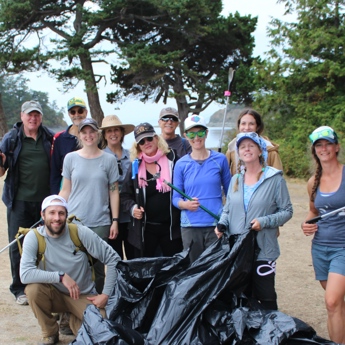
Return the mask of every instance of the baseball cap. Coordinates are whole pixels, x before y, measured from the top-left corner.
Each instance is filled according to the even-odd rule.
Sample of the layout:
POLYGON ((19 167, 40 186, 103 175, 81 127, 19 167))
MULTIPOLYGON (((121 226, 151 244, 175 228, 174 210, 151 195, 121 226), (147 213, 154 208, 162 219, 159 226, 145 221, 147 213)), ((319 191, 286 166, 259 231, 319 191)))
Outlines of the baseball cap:
POLYGON ((78 128, 78 132, 80 132, 85 126, 89 126, 95 130, 99 131, 99 127, 97 123, 94 119, 90 118, 86 118, 79 123, 78 128))
POLYGON ((50 195, 44 199, 42 203, 41 209, 42 213, 47 207, 52 206, 61 206, 65 207, 68 212, 68 205, 65 199, 62 197, 58 195, 50 195))
POLYGON ((165 116, 173 116, 177 118, 178 119, 179 119, 179 115, 177 110, 175 108, 169 107, 165 107, 167 108, 163 108, 160 112, 159 119, 160 119, 165 116))
POLYGON ((196 114, 194 114, 189 117, 186 118, 184 124, 184 130, 185 132, 190 129, 194 127, 203 127, 207 129, 209 128, 206 125, 204 118, 196 114))
POLYGON ((317 140, 324 139, 332 143, 338 143, 338 139, 337 135, 333 129, 331 127, 327 126, 321 126, 314 130, 309 136, 310 141, 311 141, 313 145, 317 140))
POLYGON ((152 125, 146 122, 145 123, 141 123, 134 128, 134 135, 136 143, 138 143, 144 138, 148 137, 152 137, 156 135, 156 133, 152 125))
POLYGON ((74 107, 77 106, 84 108, 86 108, 86 104, 84 100, 82 98, 78 97, 74 97, 68 101, 67 105, 67 109, 69 110, 74 107))
POLYGON ((28 101, 22 104, 21 111, 27 114, 28 114, 33 111, 37 111, 43 115, 42 107, 38 101, 30 100, 32 101, 28 101))
POLYGON ((261 137, 255 132, 243 132, 236 135, 236 144, 237 150, 238 150, 240 143, 245 139, 249 139, 255 142, 260 148, 262 152, 262 155, 265 161, 267 161, 268 154, 265 140, 261 137))

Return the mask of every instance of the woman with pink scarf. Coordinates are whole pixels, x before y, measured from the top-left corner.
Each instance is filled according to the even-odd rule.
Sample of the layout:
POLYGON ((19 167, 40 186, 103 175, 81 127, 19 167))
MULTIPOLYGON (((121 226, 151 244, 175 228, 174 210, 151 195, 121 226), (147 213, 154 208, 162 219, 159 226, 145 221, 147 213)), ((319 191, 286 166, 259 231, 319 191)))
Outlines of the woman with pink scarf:
POLYGON ((152 125, 148 123, 142 123, 134 128, 135 141, 130 151, 131 155, 132 165, 128 171, 122 186, 121 195, 121 205, 124 210, 129 213, 131 217, 131 221, 129 225, 128 240, 136 249, 134 252, 134 257, 127 257, 130 259, 143 256, 146 257, 154 257, 160 252, 165 256, 171 256, 178 252, 182 251, 182 246, 180 226, 180 211, 172 203, 172 190, 164 181, 172 183, 173 169, 175 163, 178 158, 175 151, 169 148, 164 139, 156 134, 152 125))

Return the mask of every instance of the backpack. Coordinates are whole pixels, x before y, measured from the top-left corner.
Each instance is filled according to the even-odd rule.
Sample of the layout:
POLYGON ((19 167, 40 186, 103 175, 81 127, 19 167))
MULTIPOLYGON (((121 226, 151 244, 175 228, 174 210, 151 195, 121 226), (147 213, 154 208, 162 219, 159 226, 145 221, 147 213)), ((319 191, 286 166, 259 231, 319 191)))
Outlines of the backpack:
MULTIPOLYGON (((90 255, 80 240, 78 235, 78 231, 77 224, 71 222, 79 219, 72 215, 67 218, 67 222, 71 239, 75 247, 74 254, 80 250, 86 254, 88 258, 89 263, 92 268, 92 280, 95 281, 95 276, 94 265, 97 260, 90 255)), ((18 233, 15 237, 16 237, 20 254, 22 254, 22 249, 21 244, 19 240, 19 236, 21 235, 25 236, 28 232, 32 230, 34 231, 38 241, 38 247, 36 265, 38 266, 39 262, 42 261, 44 265, 45 270, 44 254, 46 247, 45 237, 40 234, 36 228, 24 228, 20 227, 18 233)))

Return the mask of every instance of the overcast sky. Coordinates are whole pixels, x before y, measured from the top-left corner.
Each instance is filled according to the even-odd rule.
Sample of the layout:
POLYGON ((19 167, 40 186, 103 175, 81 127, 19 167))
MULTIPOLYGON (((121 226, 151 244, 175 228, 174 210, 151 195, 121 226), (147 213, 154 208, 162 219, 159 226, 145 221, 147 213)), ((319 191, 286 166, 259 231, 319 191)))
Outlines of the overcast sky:
MULTIPOLYGON (((268 45, 269 41, 266 35, 266 28, 271 18, 279 18, 283 19, 284 9, 284 5, 275 3, 278 0, 223 0, 224 7, 223 14, 235 13, 237 11, 242 15, 247 15, 258 16, 258 21, 257 28, 254 34, 255 38, 255 44, 254 55, 263 55, 268 49, 268 45)), ((150 101, 144 104, 138 101, 128 101, 120 105, 111 105, 106 102, 106 93, 112 91, 113 87, 109 82, 108 77, 108 85, 101 84, 99 89, 101 104, 105 115, 115 114, 118 115, 123 123, 132 123, 136 125, 144 121, 150 122, 155 125, 157 122, 159 111, 165 106, 171 106, 176 108, 176 102, 172 99, 168 100, 168 104, 164 105, 163 103, 155 104, 150 101)), ((83 91, 85 86, 81 83, 72 91, 63 94, 62 86, 49 77, 44 73, 36 74, 28 73, 24 75, 30 79, 29 86, 32 89, 49 93, 49 97, 51 101, 56 100, 58 106, 66 109, 67 100, 75 96, 79 96, 83 98, 87 101, 86 93, 83 91)), ((201 114, 208 120, 211 115, 216 111, 224 108, 224 105, 213 103, 201 114)), ((65 121, 69 120, 66 110, 65 121)), ((224 87, 226 87, 226 81, 224 81, 224 87)))

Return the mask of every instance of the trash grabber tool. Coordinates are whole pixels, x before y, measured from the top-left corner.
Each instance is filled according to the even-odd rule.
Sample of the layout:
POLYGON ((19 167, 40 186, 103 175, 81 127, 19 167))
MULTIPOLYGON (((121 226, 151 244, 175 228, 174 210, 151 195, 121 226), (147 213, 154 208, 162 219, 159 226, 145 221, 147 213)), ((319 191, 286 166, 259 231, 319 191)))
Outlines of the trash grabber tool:
MULTIPOLYGON (((26 235, 22 234, 21 234, 2 249, 0 250, 0 254, 1 253, 11 246, 26 235)), ((30 229, 34 228, 36 226, 40 223, 42 222, 42 218, 41 217, 39 221, 38 221, 30 227, 30 229)))
MULTIPOLYGON (((165 180, 163 180, 163 182, 176 191, 187 199, 191 201, 194 201, 192 200, 194 199, 187 195, 178 188, 172 184, 165 180)), ((208 209, 202 205, 200 205, 198 206, 214 218, 218 220, 221 219, 218 216, 208 209)))
MULTIPOLYGON (((170 187, 182 195, 186 198, 191 201, 194 199, 187 195, 178 188, 169 182, 165 180, 163 180, 163 183, 167 184, 170 187)), ((151 179, 149 180, 155 180, 160 179, 161 166, 160 165, 157 161, 153 162, 159 167, 159 171, 155 173, 151 179)), ((201 205, 199 205, 199 207, 216 219, 219 220, 219 217, 205 207, 201 205)), ((148 179, 147 181, 149 181, 148 179)))
POLYGON ((233 80, 234 74, 235 73, 234 69, 230 67, 229 69, 228 78, 228 87, 226 91, 224 91, 224 96, 227 97, 226 104, 224 112, 222 128, 219 145, 218 152, 221 152, 221 147, 222 149, 224 130, 226 117, 228 104, 229 103, 229 99, 231 95, 230 87, 233 80))
MULTIPOLYGON (((140 198, 138 180, 137 178, 139 166, 139 159, 135 159, 132 163, 132 180, 134 180, 135 196, 136 203, 139 209, 142 206, 140 202, 140 198)), ((139 223, 141 231, 141 235, 140 252, 141 257, 145 256, 144 255, 144 235, 143 220, 141 219, 140 218, 139 223)))
POLYGON ((327 217, 338 213, 344 210, 345 210, 345 206, 330 212, 313 218, 306 221, 305 223, 310 224, 314 224, 320 220, 327 217))

